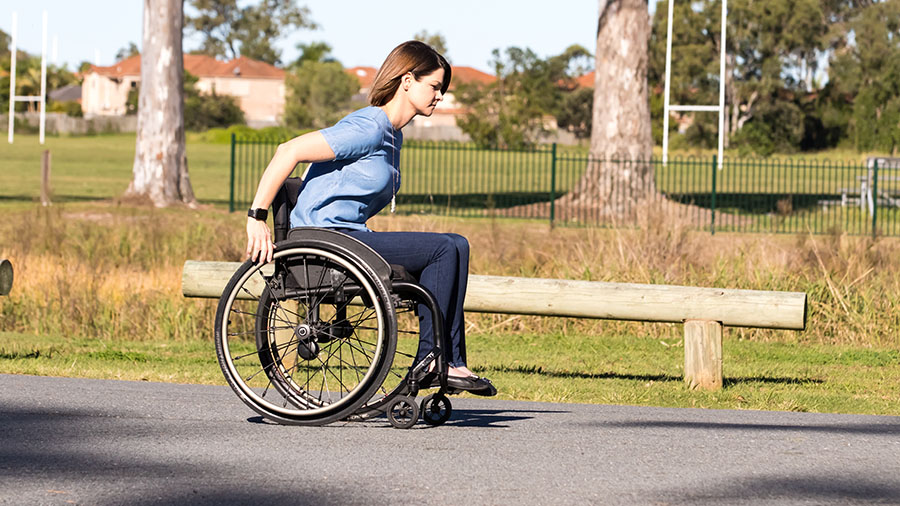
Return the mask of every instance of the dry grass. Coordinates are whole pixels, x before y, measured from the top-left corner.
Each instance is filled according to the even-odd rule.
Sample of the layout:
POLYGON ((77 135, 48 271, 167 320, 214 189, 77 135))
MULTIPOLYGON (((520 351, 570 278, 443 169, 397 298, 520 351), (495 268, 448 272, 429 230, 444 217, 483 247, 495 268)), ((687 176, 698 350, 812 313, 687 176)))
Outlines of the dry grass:
MULTIPOLYGON (((836 233, 825 236, 721 233, 715 236, 692 229, 688 220, 650 209, 642 214, 637 227, 610 229, 550 229, 547 225, 521 222, 389 217, 376 220, 374 227, 383 230, 407 229, 452 231, 468 236, 473 247, 472 272, 484 274, 750 289, 807 292, 810 301, 809 328, 803 332, 738 329, 730 330, 741 338, 900 347, 900 315, 894 310, 900 301, 900 239, 857 237, 836 233)), ((514 332, 569 330, 595 333, 624 332, 679 338, 681 329, 673 325, 523 317, 472 315, 468 317, 475 330, 514 332)))
MULTIPOLYGON (((486 274, 808 292, 810 299, 809 327, 805 332, 734 329, 728 333, 741 339, 848 344, 900 348, 900 317, 895 310, 900 296, 900 240, 851 237, 837 233, 827 236, 715 235, 692 230, 686 221, 657 211, 643 213, 638 227, 615 229, 550 228, 545 224, 521 221, 388 216, 376 218, 370 225, 377 230, 415 230, 457 232, 469 237, 472 247, 471 272, 486 274)), ((186 259, 239 261, 243 245, 243 217, 214 210, 154 209, 103 203, 12 211, 0 228, 0 257, 11 258, 17 274, 11 296, 0 300, 0 331, 139 340, 208 338, 212 331, 214 301, 185 300, 180 294, 181 267, 186 259)), ((681 326, 502 315, 467 315, 469 332, 503 334, 576 333, 638 335, 680 339, 681 326)))

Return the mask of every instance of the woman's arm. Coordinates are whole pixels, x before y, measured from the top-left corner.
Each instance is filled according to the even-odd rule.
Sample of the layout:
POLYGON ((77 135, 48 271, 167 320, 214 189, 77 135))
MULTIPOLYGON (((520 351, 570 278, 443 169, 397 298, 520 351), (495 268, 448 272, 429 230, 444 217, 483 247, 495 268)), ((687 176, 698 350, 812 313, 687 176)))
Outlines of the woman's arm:
MULTIPOLYGON (((261 208, 266 209, 270 206, 278 190, 298 163, 305 163, 327 161, 334 159, 334 153, 321 132, 317 131, 302 135, 278 146, 275 154, 262 175, 251 209, 261 208)), ((258 220, 248 217, 247 228, 248 239, 247 252, 249 258, 254 261, 259 260, 271 261, 274 249, 271 234, 265 221, 258 220)))

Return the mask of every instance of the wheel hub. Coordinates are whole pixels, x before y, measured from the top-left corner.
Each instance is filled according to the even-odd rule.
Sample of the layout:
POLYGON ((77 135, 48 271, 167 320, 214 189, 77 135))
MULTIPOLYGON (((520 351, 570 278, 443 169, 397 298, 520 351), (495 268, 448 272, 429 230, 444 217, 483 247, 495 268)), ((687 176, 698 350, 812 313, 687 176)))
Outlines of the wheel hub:
POLYGON ((315 338, 315 333, 309 325, 305 324, 301 324, 294 328, 294 333, 298 340, 298 355, 305 360, 310 360, 316 357, 319 352, 319 346, 315 338))

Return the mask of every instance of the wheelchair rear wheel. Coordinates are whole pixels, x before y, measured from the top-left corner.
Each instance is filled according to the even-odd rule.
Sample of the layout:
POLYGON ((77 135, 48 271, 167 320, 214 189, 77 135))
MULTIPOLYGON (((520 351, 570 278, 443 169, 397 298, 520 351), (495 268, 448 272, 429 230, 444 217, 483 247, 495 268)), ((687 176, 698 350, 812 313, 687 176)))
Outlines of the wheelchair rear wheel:
POLYGON ((382 385, 390 370, 396 347, 397 327, 392 298, 383 283, 370 267, 349 252, 294 241, 278 245, 272 262, 260 265, 247 261, 234 274, 219 302, 216 318, 215 337, 219 364, 230 386, 249 407, 266 418, 284 424, 319 425, 345 418, 359 409, 382 385))

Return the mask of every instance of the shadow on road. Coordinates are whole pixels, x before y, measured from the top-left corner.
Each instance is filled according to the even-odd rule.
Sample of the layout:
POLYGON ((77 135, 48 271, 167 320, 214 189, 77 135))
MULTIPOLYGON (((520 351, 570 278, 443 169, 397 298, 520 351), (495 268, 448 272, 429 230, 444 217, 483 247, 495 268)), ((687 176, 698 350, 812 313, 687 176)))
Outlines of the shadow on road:
MULTIPOLYGON (((547 377, 585 379, 611 379, 630 380, 644 382, 650 381, 659 382, 682 382, 684 377, 670 374, 630 374, 611 372, 600 372, 596 373, 573 371, 561 371, 547 370, 541 367, 519 365, 514 367, 492 367, 490 371, 496 371, 508 373, 535 374, 547 377)), ((745 383, 794 384, 822 384, 825 380, 809 378, 781 377, 754 376, 750 377, 723 378, 725 388, 745 383)))
MULTIPOLYGON (((457 427, 503 428, 510 426, 508 422, 522 421, 531 419, 538 415, 557 413, 568 413, 567 411, 551 410, 513 410, 491 409, 453 409, 451 418, 443 425, 457 427)), ((340 427, 342 423, 351 425, 368 424, 382 424, 386 427, 391 427, 385 415, 380 415, 373 418, 359 422, 338 422, 331 426, 340 427)), ((247 419, 249 423, 268 425, 279 425, 258 415, 247 419)), ((416 427, 420 429, 433 428, 420 420, 416 427)))
POLYGON ((160 424, 148 423, 147 418, 131 413, 73 409, 43 409, 39 406, 3 406, 0 410, 0 474, 7 492, 17 489, 23 504, 63 504, 67 502, 81 504, 361 504, 361 498, 349 491, 319 483, 286 480, 276 489, 248 484, 246 469, 228 460, 227 448, 220 449, 221 459, 197 458, 179 448, 185 442, 200 439, 199 431, 215 431, 216 427, 185 425, 176 420, 160 424))
POLYGON ((537 415, 557 413, 567 413, 566 411, 550 410, 505 410, 483 409, 454 409, 451 418, 445 425, 457 427, 483 427, 503 428, 509 426, 508 422, 512 422, 532 419, 537 415))
POLYGON ((781 424, 773 423, 769 424, 749 423, 719 422, 668 421, 664 420, 650 421, 636 421, 608 422, 598 421, 597 425, 614 428, 633 428, 646 429, 650 428, 686 430, 733 431, 779 431, 825 433, 840 434, 861 434, 875 436, 888 436, 895 437, 900 436, 900 423, 844 424, 812 424, 808 425, 787 423, 781 424))
POLYGON ((714 483, 707 488, 685 494, 683 490, 673 491, 669 494, 664 492, 660 498, 668 503, 681 504, 785 504, 896 504, 900 498, 900 487, 895 483, 884 483, 862 475, 825 476, 810 474, 790 477, 778 476, 747 477, 714 483))

